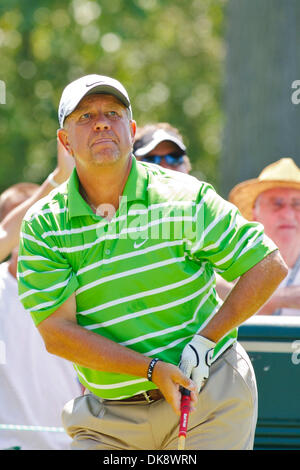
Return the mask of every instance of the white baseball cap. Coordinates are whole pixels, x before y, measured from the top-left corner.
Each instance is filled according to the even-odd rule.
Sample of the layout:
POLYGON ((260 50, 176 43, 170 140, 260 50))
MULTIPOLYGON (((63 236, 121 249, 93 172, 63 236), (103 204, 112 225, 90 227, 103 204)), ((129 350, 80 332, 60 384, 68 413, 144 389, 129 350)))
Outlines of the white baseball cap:
POLYGON ((96 93, 100 93, 113 95, 118 99, 129 109, 131 119, 132 117, 132 113, 131 106, 128 94, 126 90, 120 82, 113 78, 101 75, 91 74, 82 77, 68 84, 63 91, 60 101, 58 111, 58 118, 60 127, 63 127, 65 118, 74 111, 79 103, 85 96, 96 93))
POLYGON ((160 129, 153 129, 147 132, 141 138, 136 140, 134 144, 134 152, 135 156, 140 157, 147 155, 150 152, 159 144, 164 141, 169 141, 175 144, 184 152, 186 151, 186 147, 180 137, 174 133, 170 130, 160 129))

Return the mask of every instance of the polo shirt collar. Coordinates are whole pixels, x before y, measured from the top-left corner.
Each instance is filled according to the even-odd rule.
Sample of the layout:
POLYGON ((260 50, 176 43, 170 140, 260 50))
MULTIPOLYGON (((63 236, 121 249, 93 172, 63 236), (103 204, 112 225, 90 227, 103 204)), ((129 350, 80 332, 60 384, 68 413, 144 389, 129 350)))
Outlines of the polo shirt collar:
MULTIPOLYGON (((144 166, 138 162, 134 156, 132 156, 132 166, 126 183, 124 188, 123 195, 127 197, 127 201, 146 200, 147 198, 147 194, 148 178, 146 170, 144 166)), ((68 182, 68 205, 70 218, 80 216, 95 216, 95 215, 91 208, 82 197, 79 191, 79 181, 76 168, 74 168, 68 182)))
POLYGON ((138 163, 136 159, 132 154, 132 164, 130 172, 126 183, 123 192, 123 196, 127 196, 127 201, 145 200, 147 199, 147 195, 148 177, 147 172, 144 166, 139 162, 138 163))

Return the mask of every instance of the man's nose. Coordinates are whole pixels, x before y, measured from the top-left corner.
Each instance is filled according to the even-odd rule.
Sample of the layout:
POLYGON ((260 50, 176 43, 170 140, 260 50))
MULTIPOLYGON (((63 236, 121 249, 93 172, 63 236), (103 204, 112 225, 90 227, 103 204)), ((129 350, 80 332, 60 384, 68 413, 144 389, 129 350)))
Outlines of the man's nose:
POLYGON ((164 168, 169 169, 170 167, 166 162, 164 158, 162 158, 160 163, 160 167, 161 166, 164 168))
POLYGON ((100 115, 100 113, 96 116, 94 124, 94 130, 101 131, 110 129, 110 123, 108 119, 105 115, 101 113, 100 115))
POLYGON ((282 212, 282 216, 286 219, 291 220, 295 220, 295 213, 294 209, 290 203, 286 203, 284 207, 282 212))

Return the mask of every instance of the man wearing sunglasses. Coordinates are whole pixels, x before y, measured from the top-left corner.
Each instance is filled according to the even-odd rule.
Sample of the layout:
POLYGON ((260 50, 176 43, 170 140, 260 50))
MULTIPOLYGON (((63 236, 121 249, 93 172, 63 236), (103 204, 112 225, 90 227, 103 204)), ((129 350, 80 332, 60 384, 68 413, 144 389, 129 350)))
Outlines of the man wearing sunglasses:
POLYGON ((178 171, 188 174, 191 170, 191 164, 186 152, 186 146, 184 145, 182 137, 178 130, 167 123, 159 123, 155 124, 149 124, 143 127, 138 128, 135 138, 134 146, 133 150, 135 155, 138 160, 150 163, 158 164, 164 168, 178 171))

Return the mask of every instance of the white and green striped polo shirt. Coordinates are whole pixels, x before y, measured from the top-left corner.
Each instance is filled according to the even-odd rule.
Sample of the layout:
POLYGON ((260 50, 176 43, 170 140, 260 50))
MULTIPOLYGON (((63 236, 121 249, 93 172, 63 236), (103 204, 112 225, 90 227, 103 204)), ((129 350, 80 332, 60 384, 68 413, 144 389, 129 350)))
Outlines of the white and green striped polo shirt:
MULTIPOLYGON (((178 365, 183 348, 216 313, 221 303, 215 291, 215 270, 229 281, 238 278, 277 247, 265 236, 261 225, 244 220, 235 207, 217 195, 210 185, 182 173, 165 170, 159 166, 137 162, 133 156, 132 167, 117 211, 110 222, 94 214, 80 194, 77 174, 75 169, 68 181, 32 207, 27 213, 22 225, 18 268, 19 290, 20 298, 26 310, 31 313, 35 324, 39 324, 60 306, 72 293, 76 294, 78 324, 85 328, 150 357, 156 357, 178 365)), ((120 399, 156 387, 144 378, 89 369, 75 364, 79 379, 94 394, 107 399, 120 399)), ((215 347, 214 358, 218 357, 237 338, 237 329, 228 333, 215 347)))

